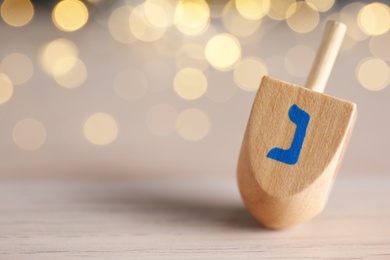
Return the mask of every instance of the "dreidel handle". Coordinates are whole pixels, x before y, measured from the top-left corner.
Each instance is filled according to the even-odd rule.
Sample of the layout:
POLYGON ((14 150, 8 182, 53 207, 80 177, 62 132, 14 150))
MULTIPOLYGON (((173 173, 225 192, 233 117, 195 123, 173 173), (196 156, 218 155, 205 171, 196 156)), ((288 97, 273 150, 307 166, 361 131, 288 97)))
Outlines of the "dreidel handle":
POLYGON ((322 41, 316 56, 314 63, 312 67, 306 83, 306 87, 314 91, 321 92, 321 94, 324 90, 327 82, 335 61, 343 40, 346 30, 346 25, 342 23, 335 21, 328 21, 324 32, 322 41))

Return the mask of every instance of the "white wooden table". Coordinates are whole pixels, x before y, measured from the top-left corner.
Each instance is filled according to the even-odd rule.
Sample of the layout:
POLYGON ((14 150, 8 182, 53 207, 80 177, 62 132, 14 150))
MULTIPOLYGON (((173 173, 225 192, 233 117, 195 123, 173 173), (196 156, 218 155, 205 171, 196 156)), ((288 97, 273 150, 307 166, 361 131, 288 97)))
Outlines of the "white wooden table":
POLYGON ((318 217, 310 222, 287 230, 279 231, 267 230, 254 221, 246 211, 240 199, 234 178, 218 179, 193 178, 105 181, 30 181, 24 180, 2 181, 0 185, 0 259, 67 259, 71 258, 130 259, 228 259, 232 258, 239 259, 287 258, 292 259, 340 258, 351 259, 390 259, 390 178, 385 175, 345 176, 339 175, 325 211, 318 217))

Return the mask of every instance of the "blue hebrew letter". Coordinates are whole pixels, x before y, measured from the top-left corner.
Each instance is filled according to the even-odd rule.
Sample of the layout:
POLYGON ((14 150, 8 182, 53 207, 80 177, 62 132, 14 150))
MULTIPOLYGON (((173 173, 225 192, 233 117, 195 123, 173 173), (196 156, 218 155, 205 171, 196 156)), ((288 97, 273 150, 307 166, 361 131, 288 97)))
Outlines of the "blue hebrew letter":
POLYGON ((293 165, 297 163, 300 155, 301 150, 305 137, 308 125, 310 120, 310 116, 308 113, 301 109, 294 103, 290 108, 288 114, 291 121, 296 124, 296 130, 290 148, 287 150, 275 147, 268 152, 267 157, 281 162, 286 164, 293 165))

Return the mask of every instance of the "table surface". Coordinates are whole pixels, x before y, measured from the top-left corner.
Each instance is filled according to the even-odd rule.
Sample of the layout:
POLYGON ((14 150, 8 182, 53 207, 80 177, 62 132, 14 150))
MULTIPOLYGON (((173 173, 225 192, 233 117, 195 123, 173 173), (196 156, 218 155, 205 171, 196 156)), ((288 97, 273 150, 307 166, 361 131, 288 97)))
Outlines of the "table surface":
POLYGON ((283 231, 273 231, 263 228, 248 214, 240 198, 234 179, 210 178, 188 178, 166 179, 93 181, 25 180, 1 181, 0 188, 0 259, 62 259, 90 257, 104 259, 161 259, 184 258, 221 259, 234 258, 247 259, 274 258, 305 259, 326 258, 367 259, 390 259, 390 177, 383 175, 348 176, 338 177, 326 208, 319 216, 307 223, 283 231))

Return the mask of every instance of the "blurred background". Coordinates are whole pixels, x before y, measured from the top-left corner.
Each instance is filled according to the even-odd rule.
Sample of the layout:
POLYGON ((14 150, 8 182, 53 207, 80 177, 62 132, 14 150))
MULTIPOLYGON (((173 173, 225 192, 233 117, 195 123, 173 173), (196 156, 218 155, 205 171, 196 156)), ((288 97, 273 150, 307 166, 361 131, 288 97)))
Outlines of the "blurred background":
POLYGON ((320 41, 326 20, 339 20, 348 26, 347 34, 327 87, 324 93, 357 103, 359 112, 357 123, 341 169, 341 174, 356 174, 387 173, 389 168, 390 126, 390 68, 390 9, 387 2, 318 0, 239 0, 223 1, 185 0, 142 0, 126 1, 98 0, 81 1, 77 0, 47 1, 3 0, 0 10, 0 178, 96 178, 176 176, 194 175, 209 176, 234 175, 242 139, 254 97, 262 76, 267 75, 299 85, 304 85, 320 41))

